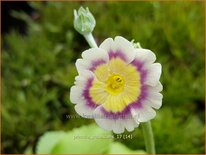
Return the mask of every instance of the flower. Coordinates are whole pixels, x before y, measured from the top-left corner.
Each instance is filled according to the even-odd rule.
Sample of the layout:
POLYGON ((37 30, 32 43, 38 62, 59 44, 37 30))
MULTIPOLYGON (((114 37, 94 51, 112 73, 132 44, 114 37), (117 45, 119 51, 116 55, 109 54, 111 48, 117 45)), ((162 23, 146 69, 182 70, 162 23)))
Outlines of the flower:
POLYGON ((118 36, 113 40, 112 38, 105 39, 99 48, 90 48, 82 53, 83 58, 76 61, 76 66, 79 75, 75 79, 75 84, 70 91, 70 101, 75 104, 75 110, 80 116, 88 118, 93 118, 99 126, 106 130, 111 130, 115 133, 123 133, 125 129, 131 131, 138 126, 140 122, 146 122, 154 118, 156 114, 155 109, 159 109, 162 104, 162 94, 159 92, 162 91, 162 86, 160 82, 161 68, 161 64, 155 63, 156 57, 154 53, 147 49, 135 48, 131 42, 122 37, 118 36))
POLYGON ((75 9, 74 12, 74 27, 80 34, 85 35, 86 35, 92 32, 96 24, 96 23, 95 19, 87 7, 86 10, 82 7, 80 7, 78 11, 78 13, 75 9))

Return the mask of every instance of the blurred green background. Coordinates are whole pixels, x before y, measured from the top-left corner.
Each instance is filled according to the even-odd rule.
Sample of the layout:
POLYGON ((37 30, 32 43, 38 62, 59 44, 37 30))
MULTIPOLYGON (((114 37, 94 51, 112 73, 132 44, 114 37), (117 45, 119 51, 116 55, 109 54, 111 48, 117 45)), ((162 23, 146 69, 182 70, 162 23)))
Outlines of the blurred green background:
MULTIPOLYGON (((32 17, 22 12, 10 12, 14 17, 24 21, 28 25, 25 36, 14 30, 11 32, 2 36, 2 112, 2 153, 28 153, 29 150, 36 154, 37 143, 42 135, 48 131, 70 131, 78 127, 85 126, 95 121, 82 118, 68 119, 66 115, 75 115, 74 106, 70 102, 69 95, 69 91, 74 82, 74 77, 78 74, 74 64, 77 58, 81 58, 81 52, 89 48, 83 37, 74 30, 73 25, 73 9, 77 9, 81 6, 89 7, 90 11, 94 14, 97 24, 93 33, 98 44, 108 37, 113 37, 120 35, 130 40, 134 39, 140 42, 142 47, 150 49, 157 55, 157 61, 161 63, 163 67, 163 71, 161 81, 164 87, 163 94, 163 105, 161 109, 157 111, 157 116, 152 122, 154 133, 157 153, 204 153, 205 139, 204 117, 205 115, 204 87, 205 83, 204 76, 204 53, 205 49, 204 42, 204 2, 43 2, 31 2, 30 4, 36 11, 32 17)), ((133 139, 114 139, 113 141, 119 142, 132 150, 144 150, 144 142, 141 127, 130 133, 123 134, 132 134, 133 139)))

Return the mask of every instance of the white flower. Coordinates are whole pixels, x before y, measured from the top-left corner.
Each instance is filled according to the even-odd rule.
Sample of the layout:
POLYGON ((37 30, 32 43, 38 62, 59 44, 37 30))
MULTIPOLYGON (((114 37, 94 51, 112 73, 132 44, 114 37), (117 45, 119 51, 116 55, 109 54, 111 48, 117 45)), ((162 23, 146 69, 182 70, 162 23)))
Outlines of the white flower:
POLYGON ((75 79, 75 86, 71 87, 70 98, 71 102, 75 104, 75 109, 77 113, 83 117, 95 119, 96 123, 105 130, 111 130, 116 133, 123 133, 126 127, 127 131, 131 131, 138 126, 140 122, 146 122, 155 117, 156 113, 153 108, 158 109, 162 106, 162 94, 159 92, 162 91, 162 86, 160 82, 161 68, 161 64, 155 63, 156 57, 154 53, 148 49, 136 48, 129 41, 122 37, 118 36, 114 40, 111 38, 106 39, 98 48, 92 48, 83 52, 82 55, 82 59, 78 59, 76 62, 76 66, 79 74, 75 79))

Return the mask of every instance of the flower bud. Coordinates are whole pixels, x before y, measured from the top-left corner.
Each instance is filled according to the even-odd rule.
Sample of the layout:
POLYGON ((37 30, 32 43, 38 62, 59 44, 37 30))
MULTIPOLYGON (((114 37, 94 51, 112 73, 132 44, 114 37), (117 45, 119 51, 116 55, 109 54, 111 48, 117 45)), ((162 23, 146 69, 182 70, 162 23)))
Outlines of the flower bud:
POLYGON ((85 10, 83 7, 80 7, 78 11, 74 10, 74 27, 79 33, 83 35, 88 35, 86 34, 92 33, 93 30, 96 24, 96 23, 95 19, 87 7, 85 10))

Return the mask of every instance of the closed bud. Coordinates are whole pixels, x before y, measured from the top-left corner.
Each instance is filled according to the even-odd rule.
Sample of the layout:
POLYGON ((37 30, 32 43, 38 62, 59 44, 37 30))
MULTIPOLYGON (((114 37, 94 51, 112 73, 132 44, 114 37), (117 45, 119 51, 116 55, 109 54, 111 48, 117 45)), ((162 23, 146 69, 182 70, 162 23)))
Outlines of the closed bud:
POLYGON ((80 7, 78 11, 74 10, 74 27, 79 33, 83 35, 87 35, 88 34, 93 32, 91 31, 93 31, 96 24, 96 23, 95 19, 87 7, 85 10, 83 7, 80 7))

